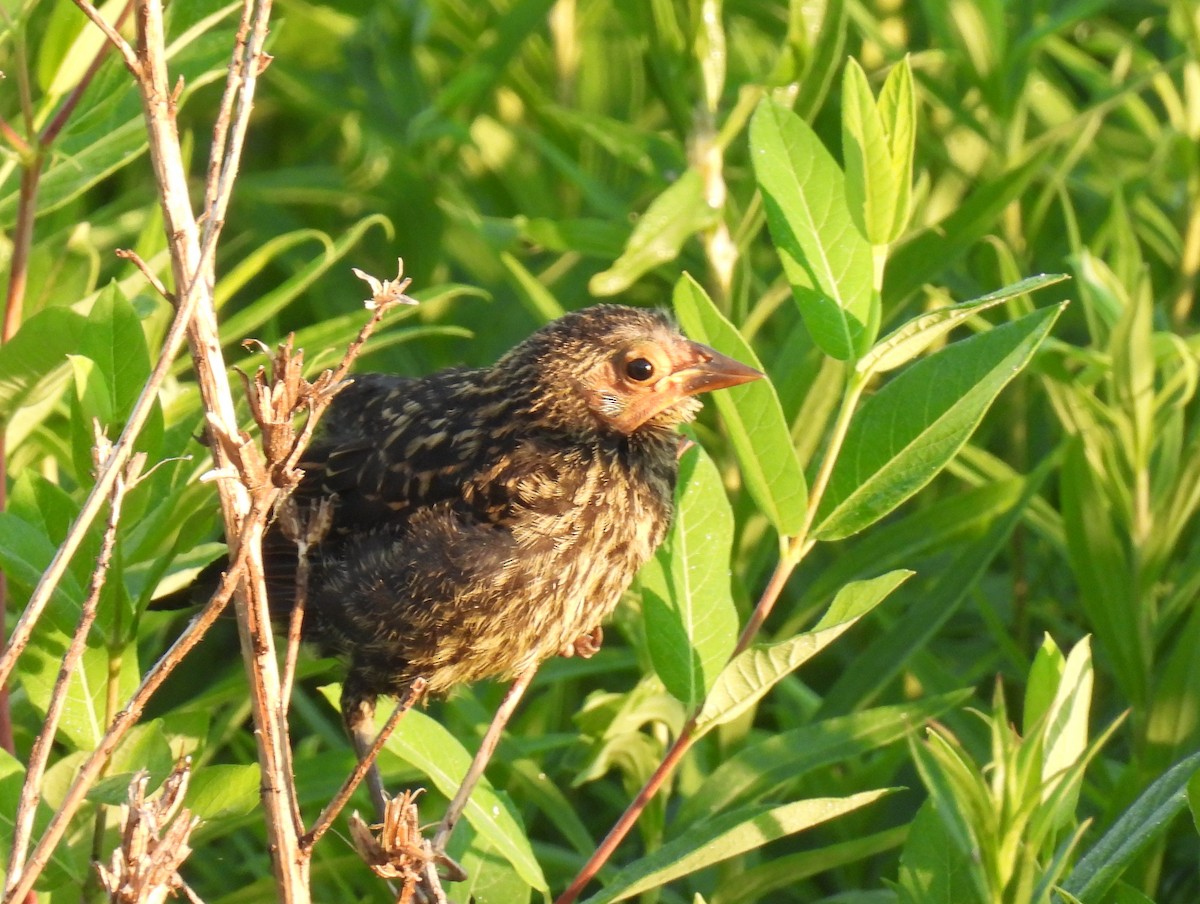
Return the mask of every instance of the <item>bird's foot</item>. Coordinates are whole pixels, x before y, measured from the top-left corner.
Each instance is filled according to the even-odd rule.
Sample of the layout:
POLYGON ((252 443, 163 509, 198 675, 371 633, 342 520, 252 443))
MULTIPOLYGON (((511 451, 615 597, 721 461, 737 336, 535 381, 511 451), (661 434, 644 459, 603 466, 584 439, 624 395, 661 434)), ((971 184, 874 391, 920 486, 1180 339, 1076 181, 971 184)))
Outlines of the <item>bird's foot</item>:
POLYGON ((603 640, 603 630, 601 626, 597 625, 588 632, 565 644, 559 651, 560 655, 565 657, 578 656, 585 659, 590 658, 596 654, 601 648, 603 640))

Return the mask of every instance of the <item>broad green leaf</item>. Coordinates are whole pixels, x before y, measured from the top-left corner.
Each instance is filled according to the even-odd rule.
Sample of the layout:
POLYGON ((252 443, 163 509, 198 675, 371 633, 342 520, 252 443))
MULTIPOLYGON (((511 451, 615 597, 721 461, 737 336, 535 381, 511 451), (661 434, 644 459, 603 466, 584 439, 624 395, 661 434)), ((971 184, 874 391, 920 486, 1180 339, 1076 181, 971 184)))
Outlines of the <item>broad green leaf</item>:
POLYGON ((157 719, 137 725, 125 735, 105 770, 104 776, 88 791, 87 799, 92 802, 118 806, 128 802, 129 785, 137 773, 146 772, 149 777, 147 786, 148 794, 152 794, 162 783, 171 772, 174 762, 170 747, 164 734, 162 720, 157 719))
MULTIPOLYGON (((798 461, 778 396, 770 380, 760 380, 714 393, 713 397, 730 437, 746 487, 761 510, 782 536, 794 535, 802 527, 807 501, 807 489, 803 471, 798 461)), ((673 306, 683 328, 689 336, 758 369, 763 369, 753 351, 733 325, 722 315, 702 288, 686 273, 676 285, 673 295, 673 306)))
POLYGON ((705 196, 703 178, 698 170, 690 169, 652 202, 636 224, 625 245, 625 250, 610 268, 593 276, 587 285, 594 296, 611 296, 626 290, 643 275, 658 265, 675 260, 685 241, 696 233, 713 225, 720 213, 710 206, 705 196))
POLYGON ((1048 333, 1062 309, 1061 303, 958 342, 912 365, 865 402, 853 418, 820 508, 815 536, 826 541, 850 536, 873 524, 927 484, 962 447, 1000 391, 1023 368, 1048 333))
MULTIPOLYGON (((424 773, 447 799, 454 797, 470 765, 471 756, 457 739, 433 719, 414 708, 405 715, 386 744, 386 749, 424 773)), ((485 777, 476 785, 463 814, 484 839, 491 843, 496 851, 513 865, 524 880, 533 887, 545 891, 548 887, 519 819, 506 795, 496 791, 485 777)), ((340 694, 340 688, 327 686, 320 690, 335 706, 340 694)), ((381 728, 391 712, 381 705, 376 715, 376 727, 381 728)))
POLYGON ((818 798, 785 804, 750 807, 712 817, 694 826, 619 873, 603 891, 587 900, 584 904, 603 904, 627 899, 713 864, 758 848, 772 841, 817 825, 872 803, 891 792, 887 789, 860 793, 844 798, 818 798))
POLYGON ((842 143, 847 201, 851 215, 861 234, 873 245, 885 245, 894 239, 893 225, 898 218, 899 176, 893 166, 889 137, 864 72, 856 60, 850 57, 843 74, 842 143))
POLYGON ((681 458, 674 520, 666 542, 640 578, 643 590, 648 646, 656 671, 668 690, 688 706, 695 706, 709 691, 735 646, 739 620, 730 589, 730 560, 734 522, 718 470, 699 446, 693 446, 681 458))
MULTIPOLYGON (((15 816, 26 774, 25 765, 5 750, 0 749, 0 870, 7 871, 11 850, 15 816)), ((84 860, 68 857, 60 845, 52 855, 46 872, 42 880, 46 887, 56 887, 70 882, 79 888, 90 871, 90 865, 84 860)), ((52 810, 39 798, 34 821, 34 841, 41 836, 52 815, 52 810)))
POLYGON ((913 573, 908 571, 899 570, 868 580, 849 584, 838 593, 826 614, 812 631, 780 642, 753 646, 734 658, 722 672, 696 719, 697 734, 734 719, 758 701, 779 681, 836 639, 879 603, 913 573))
POLYGON ((978 885, 974 880, 976 867, 969 854, 961 849, 938 814, 935 802, 929 799, 921 806, 912 822, 901 856, 899 874, 896 888, 898 904, 987 904, 987 898, 980 895, 978 885))
POLYGON ((71 310, 63 308, 48 308, 34 315, 24 322, 12 339, 0 346, 0 415, 5 425, 8 447, 10 451, 46 416, 72 377, 67 355, 78 351, 87 322, 86 318, 71 310))
POLYGON ((674 825, 687 826, 734 805, 753 803, 765 795, 778 796, 780 788, 791 787, 807 772, 876 752, 918 729, 921 725, 962 704, 972 696, 969 689, 822 720, 777 734, 742 749, 722 761, 683 802, 672 820, 674 825))
POLYGON ((1029 278, 978 298, 921 315, 906 323, 878 342, 856 365, 856 370, 863 376, 887 372, 911 361, 949 332, 970 318, 1009 299, 1067 279, 1064 274, 1044 274, 1029 278))
POLYGON ((870 246, 855 226, 847 205, 843 174, 812 129, 795 114, 774 101, 764 99, 753 116, 750 128, 751 151, 756 177, 763 197, 770 231, 795 298, 814 341, 830 356, 844 360, 857 358, 869 348, 879 327, 879 299, 872 287, 873 258, 870 246))
POLYGON ((1200 769, 1200 753, 1195 753, 1179 762, 1151 784, 1082 858, 1063 884, 1064 890, 1084 901, 1099 901, 1146 847, 1165 832, 1172 821, 1187 804, 1186 796, 1189 783, 1200 769))
POLYGON ((258 763, 238 764, 206 764, 195 769, 189 781, 185 804, 194 815, 206 821, 212 821, 242 816, 252 812, 261 804, 261 771, 258 763))
POLYGON ((467 874, 466 882, 452 885, 455 900, 470 901, 476 904, 527 904, 531 897, 532 889, 490 840, 479 835, 470 824, 466 822, 456 830, 450 844, 450 854, 456 858, 467 874))

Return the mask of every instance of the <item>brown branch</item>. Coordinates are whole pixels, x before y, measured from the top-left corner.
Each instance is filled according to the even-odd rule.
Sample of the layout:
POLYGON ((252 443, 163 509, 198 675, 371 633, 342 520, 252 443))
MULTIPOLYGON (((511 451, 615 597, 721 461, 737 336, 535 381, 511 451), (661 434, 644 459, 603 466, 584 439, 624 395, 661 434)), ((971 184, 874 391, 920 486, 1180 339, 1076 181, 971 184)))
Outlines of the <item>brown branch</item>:
POLYGON ((170 292, 139 254, 131 249, 116 249, 115 254, 118 258, 129 261, 134 264, 147 280, 151 287, 161 295, 166 301, 174 306, 176 302, 174 295, 170 292))
POLYGON ((301 840, 301 847, 307 854, 330 827, 375 762, 378 755, 401 719, 424 694, 426 683, 424 679, 418 678, 412 681, 403 700, 399 702, 367 752, 359 761, 337 794, 323 810, 310 830, 301 840))
POLYGON ((104 34, 108 39, 111 45, 121 53, 127 67, 136 79, 140 80, 142 76, 140 63, 137 55, 130 46, 114 27, 108 22, 88 0, 72 0, 80 9, 104 34))
MULTIPOLYGON (((114 484, 109 497, 110 511, 97 561, 93 570, 88 593, 83 603, 78 625, 66 652, 52 691, 43 726, 32 746, 14 822, 13 837, 5 886, 6 891, 10 891, 20 878, 24 868, 43 777, 53 742, 68 696, 68 684, 84 651, 88 635, 97 613, 100 596, 112 560, 121 508, 127 487, 135 482, 145 456, 139 455, 130 462, 114 484)), ((111 443, 98 434, 95 453, 98 466, 111 451, 111 443)))
POLYGON ((16 904, 30 892, 37 878, 45 868, 55 848, 70 826, 71 821, 115 750, 128 731, 138 722, 147 703, 166 678, 207 632, 227 605, 244 571, 244 563, 236 562, 224 576, 220 585, 208 604, 146 675, 126 706, 116 717, 97 746, 81 764, 58 810, 51 819, 38 843, 30 855, 25 870, 12 889, 5 893, 2 904, 16 904))

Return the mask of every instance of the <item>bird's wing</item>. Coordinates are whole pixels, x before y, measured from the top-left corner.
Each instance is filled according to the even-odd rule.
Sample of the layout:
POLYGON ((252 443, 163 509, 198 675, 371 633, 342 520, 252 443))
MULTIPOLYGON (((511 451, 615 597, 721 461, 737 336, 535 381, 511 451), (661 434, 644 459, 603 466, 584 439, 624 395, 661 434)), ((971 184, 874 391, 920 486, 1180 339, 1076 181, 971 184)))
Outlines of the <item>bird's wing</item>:
POLYGON ((335 498, 335 530, 362 532, 377 525, 402 526, 414 512, 445 501, 457 501, 468 475, 477 469, 488 432, 475 428, 475 371, 444 371, 419 381, 380 374, 361 375, 335 398, 326 425, 300 463, 306 475, 296 493, 300 499, 335 498))

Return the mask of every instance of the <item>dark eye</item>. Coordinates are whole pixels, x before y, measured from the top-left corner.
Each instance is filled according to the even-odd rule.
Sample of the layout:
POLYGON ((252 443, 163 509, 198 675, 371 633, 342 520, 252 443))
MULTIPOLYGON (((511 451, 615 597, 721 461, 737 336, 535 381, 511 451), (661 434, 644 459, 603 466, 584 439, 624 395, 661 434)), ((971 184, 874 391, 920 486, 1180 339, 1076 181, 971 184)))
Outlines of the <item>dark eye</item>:
POLYGON ((654 374, 654 366, 651 361, 643 357, 639 357, 628 361, 625 365, 625 371, 627 376, 631 379, 637 382, 643 382, 650 379, 654 374))

